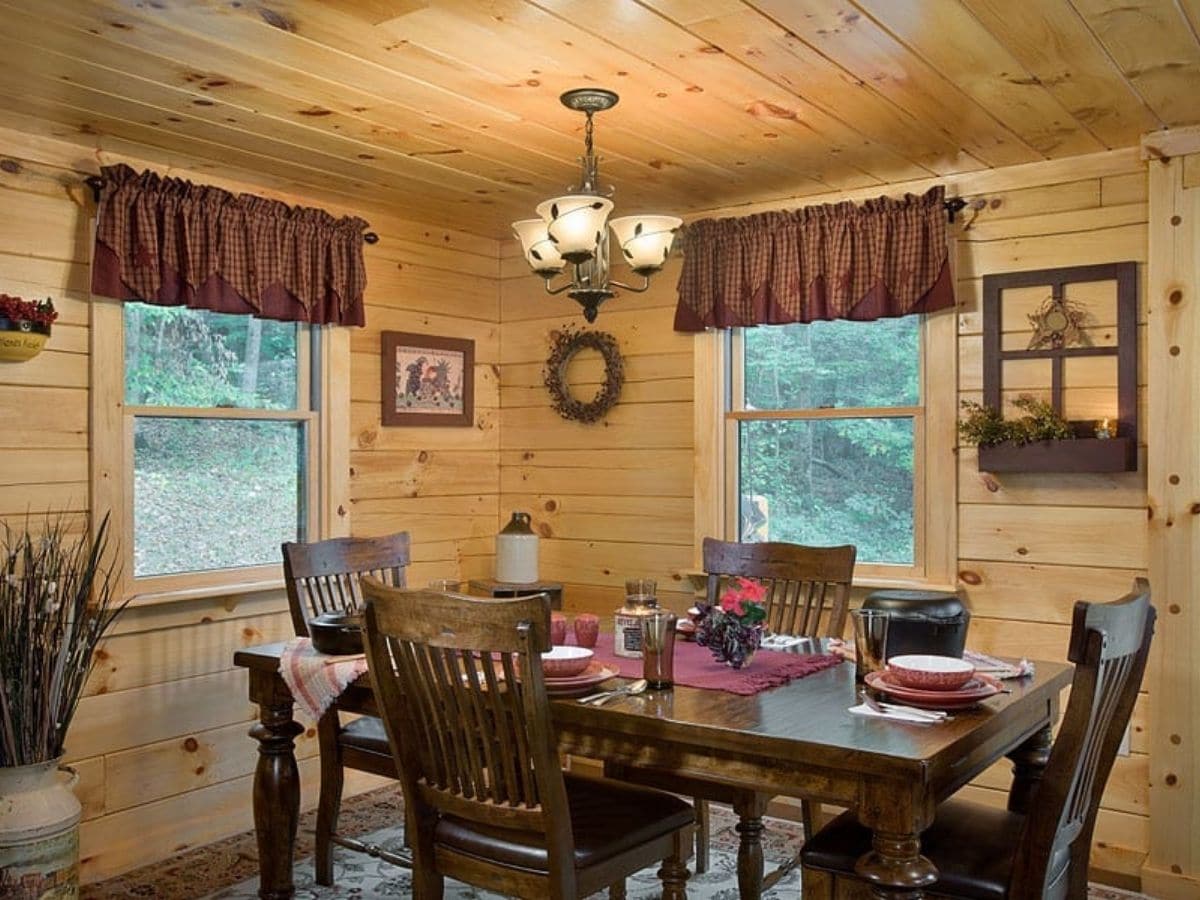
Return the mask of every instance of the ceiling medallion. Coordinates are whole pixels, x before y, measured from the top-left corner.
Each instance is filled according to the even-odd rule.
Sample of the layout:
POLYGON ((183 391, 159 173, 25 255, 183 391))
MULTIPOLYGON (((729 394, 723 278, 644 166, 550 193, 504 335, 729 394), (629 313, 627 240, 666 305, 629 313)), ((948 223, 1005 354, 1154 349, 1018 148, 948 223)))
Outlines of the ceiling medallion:
POLYGON ((565 107, 586 114, 585 144, 580 185, 567 194, 540 203, 536 210, 540 218, 518 221, 512 224, 531 269, 544 280, 547 293, 554 295, 565 292, 582 306, 585 320, 595 322, 600 304, 615 295, 614 288, 643 293, 649 286, 649 277, 661 270, 670 252, 681 218, 665 215, 639 215, 607 219, 615 204, 598 190, 598 160, 593 151, 593 114, 613 108, 620 99, 616 93, 605 89, 587 88, 568 91, 559 98, 565 107), (643 282, 638 287, 609 278, 609 229, 623 260, 643 282), (552 280, 571 264, 571 281, 551 288, 552 280))

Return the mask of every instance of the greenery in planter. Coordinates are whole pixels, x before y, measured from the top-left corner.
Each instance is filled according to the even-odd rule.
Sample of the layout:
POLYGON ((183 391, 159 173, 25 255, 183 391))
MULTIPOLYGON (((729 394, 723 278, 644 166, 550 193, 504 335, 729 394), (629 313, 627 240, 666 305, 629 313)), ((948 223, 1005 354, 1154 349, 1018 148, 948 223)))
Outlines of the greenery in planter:
POLYGON ((69 517, 47 515, 36 529, 28 516, 20 530, 3 523, 0 582, 0 767, 32 765, 61 757, 65 738, 91 667, 95 648, 124 605, 115 601, 116 571, 115 553, 109 553, 107 514, 94 535, 86 529, 76 537, 70 533, 77 522, 69 517))
POLYGON ((1000 410, 971 401, 963 401, 962 406, 968 413, 958 426, 960 434, 966 442, 984 447, 1010 442, 1020 445, 1039 441, 1075 439, 1075 435, 1071 426, 1049 403, 1028 395, 1021 395, 1012 404, 1027 414, 1016 420, 1005 420, 1000 410))

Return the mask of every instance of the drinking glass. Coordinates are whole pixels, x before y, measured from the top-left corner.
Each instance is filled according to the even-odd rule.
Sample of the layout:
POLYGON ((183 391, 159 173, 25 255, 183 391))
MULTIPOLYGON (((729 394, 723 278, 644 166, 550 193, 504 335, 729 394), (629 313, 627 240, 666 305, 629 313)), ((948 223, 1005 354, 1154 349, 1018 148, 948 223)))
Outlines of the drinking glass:
POLYGON ((656 580, 645 578, 625 579, 625 591, 626 597, 641 597, 643 602, 656 598, 656 580))
POLYGON ((854 630, 856 657, 856 680, 862 682, 868 673, 884 670, 886 663, 886 649, 889 615, 886 610, 858 609, 850 612, 854 630))
POLYGON ((593 614, 584 613, 578 615, 575 619, 573 625, 576 642, 578 646, 586 648, 594 648, 597 643, 600 625, 599 617, 593 614))
POLYGON ((673 687, 673 661, 677 616, 669 610, 656 609, 643 618, 641 622, 642 633, 643 675, 651 689, 663 689, 673 687))

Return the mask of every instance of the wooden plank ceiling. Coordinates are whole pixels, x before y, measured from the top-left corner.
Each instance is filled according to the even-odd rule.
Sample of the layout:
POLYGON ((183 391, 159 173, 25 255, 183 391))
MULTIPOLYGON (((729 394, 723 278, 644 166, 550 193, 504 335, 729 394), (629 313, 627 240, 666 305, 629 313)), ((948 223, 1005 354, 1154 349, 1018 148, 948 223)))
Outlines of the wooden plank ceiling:
POLYGON ((402 217, 495 237, 507 237, 509 221, 530 216, 536 203, 576 182, 583 118, 559 105, 560 92, 584 85, 618 90, 621 104, 596 118, 602 180, 616 186, 617 213, 654 211, 686 214, 770 198, 813 194, 1077 155, 1135 144, 1145 131, 1200 122, 1200 0, 569 0, 0 0, 0 124, 190 169, 254 175, 276 187, 364 211, 385 209, 402 217))

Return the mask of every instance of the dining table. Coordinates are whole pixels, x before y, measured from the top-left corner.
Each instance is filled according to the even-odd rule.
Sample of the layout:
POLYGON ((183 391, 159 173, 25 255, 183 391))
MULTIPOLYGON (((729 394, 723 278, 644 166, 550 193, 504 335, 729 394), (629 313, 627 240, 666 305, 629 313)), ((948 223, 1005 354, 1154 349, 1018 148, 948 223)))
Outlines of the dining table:
MULTIPOLYGON (((1013 763, 1013 781, 1008 800, 1010 809, 1026 809, 1046 766, 1061 691, 1070 684, 1071 666, 1054 662, 1036 662, 1032 675, 1003 682, 1001 693, 932 725, 851 714, 863 694, 852 663, 836 665, 751 696, 682 686, 621 697, 598 708, 565 698, 551 700, 552 717, 562 753, 597 760, 611 767, 647 767, 661 774, 668 789, 671 776, 703 779, 744 797, 793 797, 849 808, 872 834, 872 850, 858 860, 857 870, 879 900, 913 900, 937 880, 936 866, 920 853, 920 835, 933 821, 936 805, 1006 755, 1013 763)), ((304 729, 294 719, 294 700, 279 671, 284 643, 246 647, 235 653, 234 664, 249 670, 249 699, 259 707, 259 719, 249 733, 257 740, 259 756, 253 784, 254 817, 259 853, 260 897, 269 900, 293 897, 292 861, 300 807, 300 782, 293 741, 304 729)), ((764 803, 737 806, 739 842, 738 874, 742 900, 757 900, 761 885, 764 803)), ((338 699, 338 708, 347 713, 378 714, 368 673, 354 681, 338 699)))

